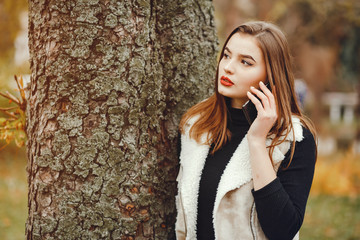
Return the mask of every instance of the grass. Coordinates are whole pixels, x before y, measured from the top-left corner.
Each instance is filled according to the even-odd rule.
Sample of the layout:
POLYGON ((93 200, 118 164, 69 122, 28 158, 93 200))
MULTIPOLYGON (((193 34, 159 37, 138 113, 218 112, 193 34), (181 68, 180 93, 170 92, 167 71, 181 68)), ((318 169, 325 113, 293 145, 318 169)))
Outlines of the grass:
MULTIPOLYGON (((313 188, 308 203, 303 226, 300 232, 300 236, 302 240, 351 240, 360 239, 360 196, 358 191, 354 191, 354 186, 357 190, 359 182, 357 177, 359 170, 359 162, 349 155, 341 155, 338 161, 333 160, 327 163, 325 159, 321 159, 318 163, 323 162, 317 166, 313 188), (338 184, 334 180, 328 181, 330 177, 340 180, 338 184), (350 178, 354 184, 349 184, 346 178, 350 178), (328 185, 323 185, 325 180, 328 185), (346 188, 350 193, 346 194, 346 188), (342 165, 338 162, 344 161, 342 165), (334 195, 336 192, 341 194, 334 195)), ((0 152, 0 240, 21 240, 25 238, 25 223, 27 216, 27 195, 26 162, 25 147, 19 149, 12 144, 0 152)))
POLYGON ((356 240, 360 239, 360 197, 354 198, 350 197, 321 195, 316 196, 310 196, 303 225, 300 232, 300 239, 311 240, 356 240))

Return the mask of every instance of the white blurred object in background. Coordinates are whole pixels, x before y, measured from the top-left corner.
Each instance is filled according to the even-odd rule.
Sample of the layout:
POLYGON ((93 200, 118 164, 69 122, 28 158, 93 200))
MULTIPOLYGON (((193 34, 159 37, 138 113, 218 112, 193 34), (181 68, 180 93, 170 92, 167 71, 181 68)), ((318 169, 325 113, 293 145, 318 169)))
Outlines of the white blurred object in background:
POLYGON ((25 11, 19 15, 21 27, 21 29, 18 34, 15 40, 15 50, 14 59, 15 65, 19 66, 23 64, 28 61, 29 61, 29 57, 28 38, 28 13, 25 11))
POLYGON ((357 100, 358 98, 357 93, 353 92, 353 93, 331 92, 327 92, 329 93, 324 93, 322 99, 323 104, 329 106, 329 112, 330 122, 333 123, 337 123, 342 122, 346 124, 351 124, 354 120, 355 115, 354 112, 357 105, 357 100))

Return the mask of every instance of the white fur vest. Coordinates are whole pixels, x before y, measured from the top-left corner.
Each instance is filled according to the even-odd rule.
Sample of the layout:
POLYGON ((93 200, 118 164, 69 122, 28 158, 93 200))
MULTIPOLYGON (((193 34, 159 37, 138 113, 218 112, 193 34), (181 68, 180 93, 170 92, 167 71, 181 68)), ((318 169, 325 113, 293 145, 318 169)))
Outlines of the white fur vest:
MULTIPOLYGON (((246 134, 233 154, 222 175, 218 187, 213 212, 213 222, 215 234, 215 239, 219 240, 238 239, 267 239, 264 234, 260 226, 257 216, 253 197, 251 191, 253 185, 248 144, 246 134)), ((196 239, 196 232, 197 210, 199 187, 202 172, 210 147, 209 145, 198 143, 189 137, 189 130, 197 118, 192 118, 185 127, 185 134, 181 135, 180 171, 177 178, 178 184, 178 194, 176 197, 177 214, 176 227, 176 235, 178 240, 192 240, 196 239)), ((294 135, 291 133, 287 136, 286 141, 275 147, 272 157, 274 164, 274 169, 277 170, 289 149, 291 145, 291 141, 300 141, 304 138, 301 124, 298 118, 292 117, 294 131, 294 135)), ((271 137, 265 142, 268 146, 271 142, 271 137)), ((207 136, 203 135, 202 139, 204 143, 207 136)), ((298 240, 298 234, 293 238, 298 240)))

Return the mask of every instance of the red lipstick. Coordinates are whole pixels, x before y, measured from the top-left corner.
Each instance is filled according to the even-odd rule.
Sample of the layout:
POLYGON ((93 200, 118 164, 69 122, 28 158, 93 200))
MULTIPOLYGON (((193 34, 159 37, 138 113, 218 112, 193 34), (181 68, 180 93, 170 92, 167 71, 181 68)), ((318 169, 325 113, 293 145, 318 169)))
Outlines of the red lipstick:
POLYGON ((220 80, 220 83, 225 86, 231 86, 235 84, 228 78, 229 77, 224 76, 222 76, 220 80))

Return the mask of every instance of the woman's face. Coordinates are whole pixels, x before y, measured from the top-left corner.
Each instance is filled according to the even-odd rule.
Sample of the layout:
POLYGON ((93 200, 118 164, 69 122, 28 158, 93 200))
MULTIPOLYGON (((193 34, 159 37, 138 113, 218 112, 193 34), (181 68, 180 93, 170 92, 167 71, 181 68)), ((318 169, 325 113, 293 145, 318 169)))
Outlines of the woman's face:
POLYGON ((231 98, 232 107, 239 108, 248 100, 247 93, 251 86, 258 88, 260 81, 266 82, 267 75, 265 63, 262 51, 258 45, 257 40, 251 35, 243 33, 235 33, 229 40, 225 48, 223 56, 220 60, 218 72, 218 92, 222 95, 231 98))

